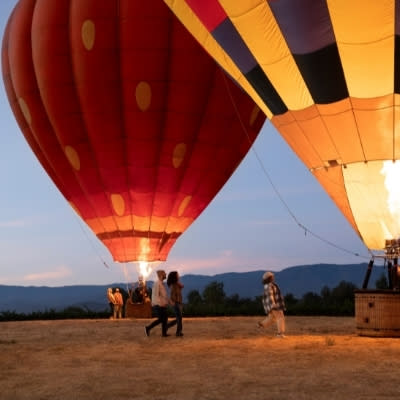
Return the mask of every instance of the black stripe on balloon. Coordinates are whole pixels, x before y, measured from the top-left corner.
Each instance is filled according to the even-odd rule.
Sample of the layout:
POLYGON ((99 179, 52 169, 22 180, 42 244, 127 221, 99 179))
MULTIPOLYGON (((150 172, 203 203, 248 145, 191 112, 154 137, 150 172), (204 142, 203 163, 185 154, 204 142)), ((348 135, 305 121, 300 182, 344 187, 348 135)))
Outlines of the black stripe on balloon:
POLYGON ((397 35, 395 35, 395 40, 394 61, 394 88, 394 92, 400 94, 400 37, 397 35))
POLYGON ((257 62, 235 27, 230 20, 227 18, 211 32, 212 36, 222 48, 229 56, 239 69, 244 76, 245 74, 257 65, 257 62))
POLYGON ((229 56, 241 72, 246 78, 274 115, 286 113, 287 108, 267 77, 260 67, 244 41, 228 17, 223 22, 214 29, 211 33, 213 37, 229 56))
POLYGON ((278 115, 286 113, 288 111, 287 107, 259 65, 258 65, 244 75, 246 78, 270 110, 274 115, 278 115))
POLYGON ((293 54, 294 59, 315 103, 318 104, 325 104, 341 100, 349 96, 341 63, 338 50, 336 44, 332 44, 324 48, 308 54, 293 54))

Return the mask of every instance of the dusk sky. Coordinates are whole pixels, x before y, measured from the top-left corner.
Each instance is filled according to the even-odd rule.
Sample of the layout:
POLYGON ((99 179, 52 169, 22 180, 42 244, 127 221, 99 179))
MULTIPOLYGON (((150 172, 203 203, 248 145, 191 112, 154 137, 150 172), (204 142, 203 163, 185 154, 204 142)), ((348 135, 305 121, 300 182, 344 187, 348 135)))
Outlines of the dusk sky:
MULTIPOLYGON (((311 174, 296 157, 271 124, 266 122, 253 148, 228 182, 204 212, 177 241, 166 262, 157 264, 153 269, 178 270, 182 276, 189 273, 212 275, 225 272, 237 272, 269 269, 276 271, 295 265, 326 263, 346 264, 368 262, 369 256, 365 246, 311 174), (311 231, 306 233, 297 223, 311 231), (323 239, 316 238, 310 232, 323 239)), ((0 91, 0 118, 1 124, 0 147, 0 251, 1 255, 0 284, 31 286, 57 286, 77 284, 102 284, 137 281, 138 272, 135 264, 114 264, 108 251, 79 218, 60 193, 35 158, 21 133, 12 113, 1 80, 0 91)), ((2 36, 8 17, 17 0, 0 0, 0 30, 2 36)), ((154 279, 153 272, 148 279, 154 279)))

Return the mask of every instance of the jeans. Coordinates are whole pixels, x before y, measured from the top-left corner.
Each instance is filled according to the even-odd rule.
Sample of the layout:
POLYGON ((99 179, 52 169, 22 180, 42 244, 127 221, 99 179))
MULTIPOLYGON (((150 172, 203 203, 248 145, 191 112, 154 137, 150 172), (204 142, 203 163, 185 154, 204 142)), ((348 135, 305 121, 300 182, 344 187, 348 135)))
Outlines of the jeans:
POLYGON ((157 319, 147 326, 147 328, 149 331, 155 326, 159 324, 162 324, 162 334, 164 337, 167 333, 167 320, 168 322, 167 308, 156 305, 153 309, 157 319))
POLYGON ((178 334, 182 333, 182 304, 176 303, 175 303, 173 307, 175 313, 177 326, 177 330, 176 333, 178 334))

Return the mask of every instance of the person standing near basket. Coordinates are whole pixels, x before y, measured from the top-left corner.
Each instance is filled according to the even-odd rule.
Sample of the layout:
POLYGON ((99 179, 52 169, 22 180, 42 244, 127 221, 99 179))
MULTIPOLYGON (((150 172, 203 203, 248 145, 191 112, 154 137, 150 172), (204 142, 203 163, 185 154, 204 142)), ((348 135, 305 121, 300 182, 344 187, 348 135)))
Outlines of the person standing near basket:
POLYGON ((114 318, 114 314, 115 314, 114 310, 115 304, 115 299, 112 288, 108 288, 107 291, 107 297, 109 304, 111 312, 111 316, 110 317, 111 319, 114 318))
POLYGON ((264 291, 262 300, 266 316, 264 320, 258 322, 258 326, 261 328, 265 328, 275 322, 277 325, 278 332, 277 335, 279 337, 285 337, 285 318, 284 314, 285 308, 285 303, 279 287, 274 280, 274 274, 271 272, 266 272, 263 276, 264 291))
POLYGON ((122 317, 123 304, 124 304, 123 298, 119 288, 116 288, 115 291, 114 296, 115 300, 114 307, 114 319, 121 319, 122 317))

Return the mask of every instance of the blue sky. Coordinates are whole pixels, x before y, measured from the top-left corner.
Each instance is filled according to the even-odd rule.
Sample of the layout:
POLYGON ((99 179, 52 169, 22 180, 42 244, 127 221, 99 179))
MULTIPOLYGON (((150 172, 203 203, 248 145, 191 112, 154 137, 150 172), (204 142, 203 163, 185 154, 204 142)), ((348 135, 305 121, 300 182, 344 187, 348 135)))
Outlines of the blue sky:
MULTIPOLYGON (((212 275, 225 272, 267 269, 278 271, 290 266, 320 263, 333 263, 342 264, 367 262, 369 258, 366 248, 336 207, 311 174, 296 157, 271 124, 267 121, 254 146, 232 177, 205 211, 179 239, 171 251, 168 260, 154 267, 180 271, 181 275, 191 273, 212 275), (304 231, 292 217, 274 190, 264 170, 297 221, 318 236, 347 251, 340 250, 304 231)), ((135 281, 138 275, 137 265, 115 264, 106 249, 76 215, 37 162, 20 131, 9 106, 1 80, 0 89, 0 186, 0 284, 10 285, 57 286, 76 284, 103 284, 135 281)), ((17 0, 0 0, 0 30, 2 36, 7 19, 17 0)))

